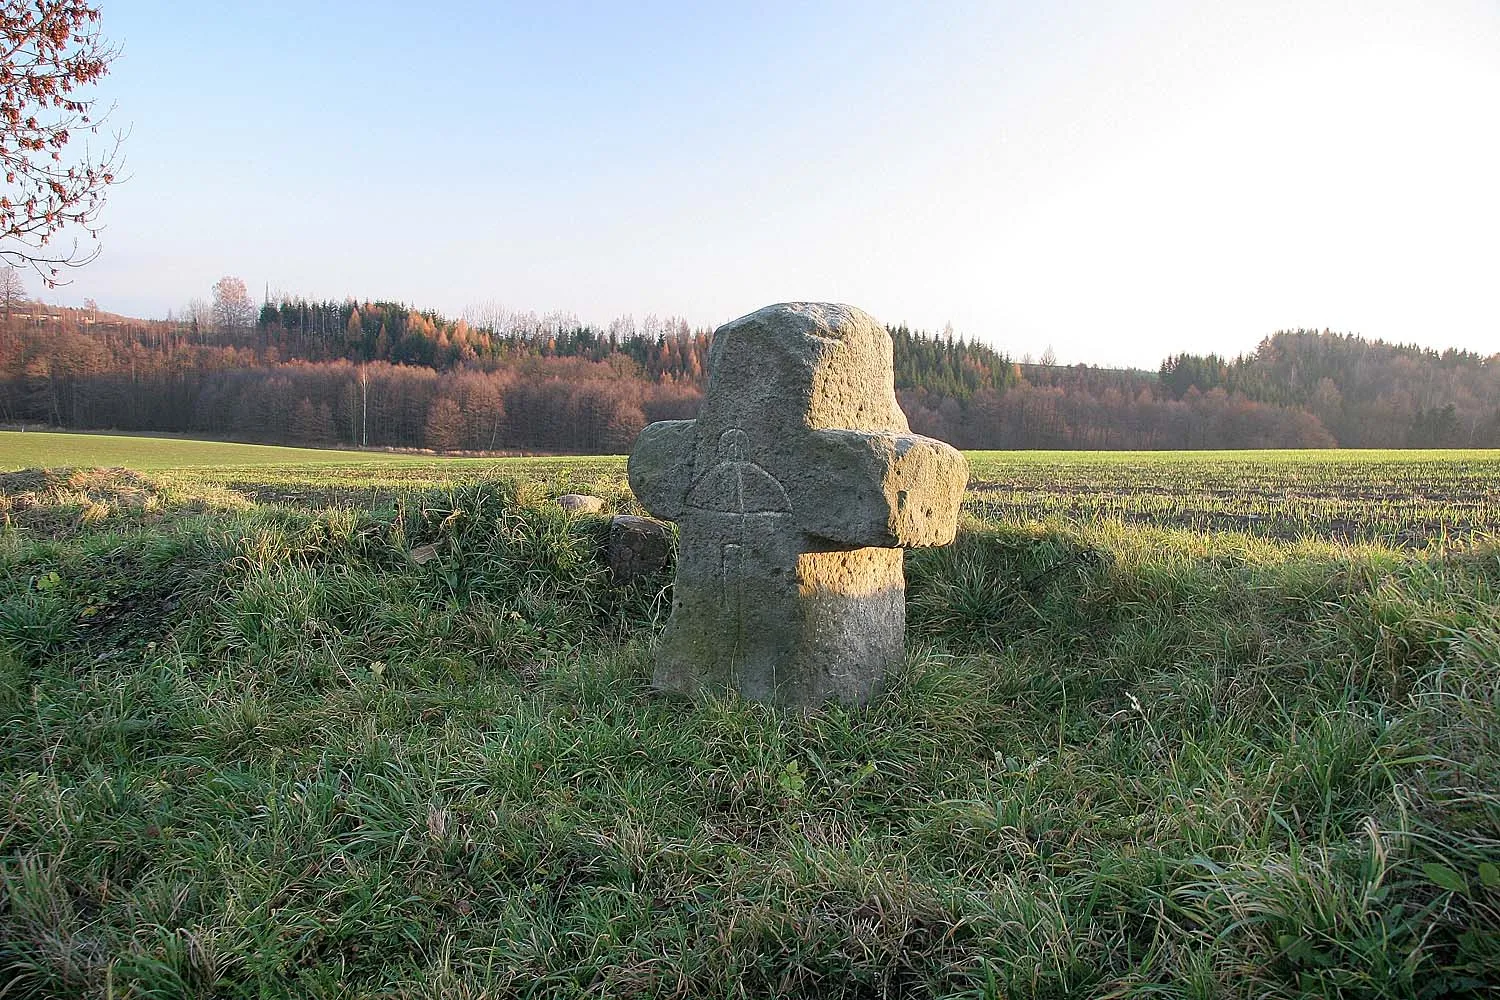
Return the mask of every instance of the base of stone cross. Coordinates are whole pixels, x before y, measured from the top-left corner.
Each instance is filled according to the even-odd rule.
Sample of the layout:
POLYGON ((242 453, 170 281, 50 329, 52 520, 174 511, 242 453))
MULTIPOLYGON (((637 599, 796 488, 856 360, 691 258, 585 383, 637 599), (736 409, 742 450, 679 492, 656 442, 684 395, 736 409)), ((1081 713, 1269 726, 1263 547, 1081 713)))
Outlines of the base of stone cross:
POLYGON ((750 699, 786 707, 808 708, 832 701, 857 706, 878 693, 882 682, 904 659, 905 595, 902 551, 871 547, 849 551, 800 553, 730 552, 728 558, 763 562, 759 567, 732 566, 701 581, 690 578, 696 566, 723 567, 725 553, 684 553, 677 566, 690 577, 678 580, 673 613, 660 644, 652 683, 657 690, 695 697, 736 692, 750 699), (733 590, 725 591, 724 580, 733 581, 733 590))

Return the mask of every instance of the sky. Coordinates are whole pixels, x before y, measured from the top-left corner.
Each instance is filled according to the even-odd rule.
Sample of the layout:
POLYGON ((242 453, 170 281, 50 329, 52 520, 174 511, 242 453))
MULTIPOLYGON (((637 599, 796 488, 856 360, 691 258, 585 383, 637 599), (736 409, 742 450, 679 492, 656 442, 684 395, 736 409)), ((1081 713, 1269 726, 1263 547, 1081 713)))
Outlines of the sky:
POLYGON ((1500 353, 1500 4, 1497 0, 1181 2, 612 4, 325 2, 194 4, 101 0, 104 34, 123 48, 97 93, 124 128, 127 181, 110 191, 100 258, 45 298, 140 316, 179 314, 223 275, 241 276, 254 293, 392 299, 454 315, 477 303, 573 312, 588 323, 653 313, 711 327, 775 301, 849 301, 886 322, 956 332, 1019 357, 1051 349, 1061 362, 1154 367, 1176 351, 1242 353, 1279 328, 1326 328, 1401 342, 1500 353))

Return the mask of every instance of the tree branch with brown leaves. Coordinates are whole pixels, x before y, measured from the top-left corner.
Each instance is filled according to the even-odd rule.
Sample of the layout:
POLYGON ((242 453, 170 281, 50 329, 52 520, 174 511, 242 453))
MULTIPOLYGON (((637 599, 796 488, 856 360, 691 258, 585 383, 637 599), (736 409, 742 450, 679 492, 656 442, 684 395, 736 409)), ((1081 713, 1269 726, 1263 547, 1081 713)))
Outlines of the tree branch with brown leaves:
POLYGON ((120 178, 122 133, 112 133, 99 152, 86 141, 81 157, 64 161, 64 153, 77 134, 98 135, 109 114, 95 116, 91 86, 105 75, 119 51, 99 36, 99 9, 85 0, 0 0, 0 170, 4 183, 0 190, 0 262, 32 268, 49 288, 58 286, 61 267, 81 267, 97 257, 98 247, 81 252, 76 232, 66 253, 53 244, 54 239, 80 227, 90 240, 98 240, 99 218, 108 188, 120 178))

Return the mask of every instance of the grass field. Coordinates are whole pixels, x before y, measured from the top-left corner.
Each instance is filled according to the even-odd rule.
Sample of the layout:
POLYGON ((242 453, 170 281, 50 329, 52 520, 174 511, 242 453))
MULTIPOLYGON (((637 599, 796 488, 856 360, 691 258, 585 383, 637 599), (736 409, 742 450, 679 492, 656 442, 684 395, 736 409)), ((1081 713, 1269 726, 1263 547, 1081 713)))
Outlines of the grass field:
POLYGON ((370 452, 309 449, 176 438, 73 433, 0 431, 0 472, 39 467, 125 467, 137 470, 224 466, 253 467, 311 464, 399 465, 433 460, 427 457, 370 452))
MULTIPOLYGON (((978 454, 959 542, 908 556, 909 662, 874 706, 793 716, 730 700, 698 707, 649 694, 650 649, 669 602, 670 573, 620 586, 597 559, 603 519, 565 517, 548 498, 582 487, 633 513, 620 459, 453 461, 348 455, 353 464, 262 464, 241 452, 202 465, 175 441, 84 462, 142 470, 0 474, 0 779, 9 809, 0 828, 0 996, 1354 997, 1494 995, 1500 975, 1500 454, 1467 452, 1174 455, 978 454), (431 543, 438 556, 419 566, 408 554, 431 543)), ((0 468, 28 466, 12 436, 0 438, 0 468)))
POLYGON ((1262 537, 1371 541, 1402 546, 1421 546, 1453 539, 1500 536, 1500 451, 1316 451, 1190 453, 975 453, 970 456, 973 472, 968 505, 975 513, 1015 520, 1027 518, 1074 521, 1119 520, 1127 523, 1210 531, 1243 532, 1262 537))
MULTIPOLYGON (((1114 520, 1122 523, 1245 533, 1259 537, 1329 539, 1419 547, 1441 541, 1500 536, 1500 451, 1319 451, 1139 453, 1123 452, 970 452, 972 479, 966 506, 976 517, 1059 522, 1114 520)), ((413 491, 436 489, 487 474, 549 480, 574 488, 619 492, 624 457, 480 459, 278 447, 178 439, 76 434, 0 432, 0 472, 42 467, 119 467, 156 473, 160 481, 192 487, 210 485, 237 491, 253 500, 311 507, 341 504, 371 507, 413 491)))

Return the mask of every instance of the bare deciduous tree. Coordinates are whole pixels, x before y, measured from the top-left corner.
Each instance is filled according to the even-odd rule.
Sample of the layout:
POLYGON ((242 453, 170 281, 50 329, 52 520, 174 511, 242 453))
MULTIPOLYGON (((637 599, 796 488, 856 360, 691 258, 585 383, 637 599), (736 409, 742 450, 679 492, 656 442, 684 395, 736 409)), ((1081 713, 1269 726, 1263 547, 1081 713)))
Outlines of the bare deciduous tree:
POLYGON ((192 336, 203 339, 212 328, 213 324, 213 307, 207 300, 200 298, 194 298, 189 301, 186 308, 186 322, 192 336))
POLYGON ((19 270, 12 266, 6 265, 0 268, 0 301, 3 301, 5 320, 10 321, 13 303, 25 300, 26 291, 19 270))

